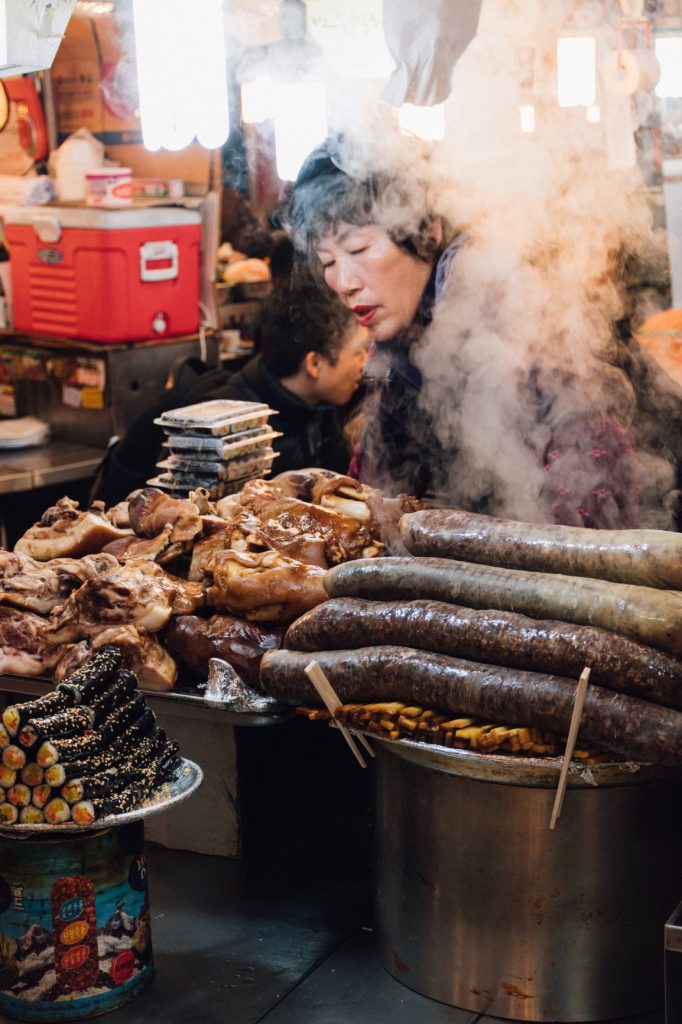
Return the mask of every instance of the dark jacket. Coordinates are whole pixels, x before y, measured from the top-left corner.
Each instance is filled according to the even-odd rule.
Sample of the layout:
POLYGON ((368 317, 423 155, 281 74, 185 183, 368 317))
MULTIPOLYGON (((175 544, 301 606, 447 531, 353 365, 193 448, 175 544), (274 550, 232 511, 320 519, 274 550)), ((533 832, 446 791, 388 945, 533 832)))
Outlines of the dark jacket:
MULTIPOLYGON (((534 449, 533 439, 547 434, 546 448, 537 451, 538 464, 545 470, 545 484, 537 502, 556 523, 601 528, 682 528, 682 390, 632 337, 627 320, 614 324, 614 356, 611 364, 617 371, 612 399, 605 391, 600 410, 590 404, 590 397, 577 375, 543 374, 532 367, 523 392, 536 427, 533 438, 524 439, 534 449), (581 408, 575 404, 584 390, 587 403, 581 408), (632 396, 624 409, 623 397, 632 396)), ((429 325, 433 309, 442 296, 458 245, 454 243, 440 260, 428 284, 408 339, 378 344, 368 365, 369 392, 365 407, 366 423, 358 460, 353 459, 360 479, 393 493, 406 492, 422 497, 434 495, 445 504, 494 515, 506 515, 494 484, 478 493, 460 492, 458 450, 445 450, 437 437, 428 411, 423 407, 421 374, 410 358, 411 347, 429 325)), ((481 410, 481 430, 485 427, 485 410, 481 410)), ((610 372, 604 363, 604 378, 610 372)))
MULTIPOLYGON (((538 498, 557 523, 607 529, 644 528, 682 529, 680 498, 682 491, 682 390, 631 335, 618 338, 612 365, 623 373, 634 400, 625 420, 615 408, 598 411, 566 404, 565 395, 576 395, 575 381, 561 378, 541 383, 532 371, 525 391, 537 425, 548 427, 548 444, 537 460, 545 469, 545 488, 538 498)), ((390 343, 381 346, 366 404, 367 419, 360 463, 360 479, 394 493, 409 492, 420 497, 433 495, 446 504, 488 514, 505 515, 494 490, 464 497, 457 489, 457 450, 444 449, 434 432, 430 416, 421 405, 421 377, 409 358, 409 351, 390 343)))
POLYGON ((410 360, 408 350, 398 342, 388 342, 375 347, 365 371, 367 391, 364 405, 365 423, 359 471, 360 479, 372 486, 378 486, 392 494, 407 493, 421 497, 439 490, 443 474, 441 470, 446 457, 433 429, 429 413, 420 406, 421 376, 410 360))
POLYGON ((111 444, 97 472, 96 478, 90 493, 90 501, 98 499, 111 506, 125 499, 130 492, 145 485, 147 480, 159 474, 156 464, 162 457, 162 445, 165 435, 163 429, 154 422, 163 412, 206 400, 209 393, 225 385, 230 377, 230 373, 222 368, 206 367, 194 358, 189 358, 175 372, 175 386, 163 392, 160 398, 129 424, 123 435, 111 444))
POLYGON ((270 426, 284 435, 273 442, 273 446, 280 454, 273 464, 273 475, 287 470, 317 466, 342 473, 347 471, 349 459, 348 448, 343 436, 339 413, 335 407, 325 403, 312 408, 281 385, 261 363, 261 356, 256 356, 239 372, 232 374, 222 369, 199 372, 189 367, 175 388, 165 392, 161 398, 130 425, 123 436, 110 447, 99 469, 89 500, 100 499, 110 506, 124 499, 134 489, 145 486, 146 482, 162 471, 155 467, 162 455, 163 429, 153 422, 164 411, 203 401, 219 398, 235 399, 265 403, 278 412, 269 420, 270 426))
POLYGON ((284 387, 269 371, 260 356, 255 356, 242 370, 229 379, 226 385, 215 389, 207 398, 238 399, 265 403, 277 413, 269 419, 269 424, 283 435, 273 441, 273 448, 280 454, 273 465, 273 475, 286 471, 314 466, 342 473, 348 472, 349 450, 343 435, 340 416, 336 407, 327 403, 311 406, 284 387))

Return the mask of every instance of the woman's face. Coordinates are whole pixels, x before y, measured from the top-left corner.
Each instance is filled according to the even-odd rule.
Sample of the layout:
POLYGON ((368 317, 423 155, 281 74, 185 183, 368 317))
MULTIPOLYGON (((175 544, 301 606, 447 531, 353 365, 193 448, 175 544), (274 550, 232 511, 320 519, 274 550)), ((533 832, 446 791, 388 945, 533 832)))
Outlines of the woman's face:
POLYGON ((324 238, 316 247, 316 254, 322 266, 326 283, 356 315, 360 324, 369 328, 374 341, 383 342, 399 335, 411 325, 418 308, 420 299, 431 274, 432 264, 421 260, 394 242, 385 230, 375 225, 358 226, 341 223, 335 233, 324 238))

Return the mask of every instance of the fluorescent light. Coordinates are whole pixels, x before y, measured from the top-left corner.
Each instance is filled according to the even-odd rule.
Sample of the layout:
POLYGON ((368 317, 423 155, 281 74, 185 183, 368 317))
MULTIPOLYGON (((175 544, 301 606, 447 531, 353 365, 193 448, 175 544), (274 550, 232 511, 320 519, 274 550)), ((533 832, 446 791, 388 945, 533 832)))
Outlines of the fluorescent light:
POLYGON ((170 150, 184 149, 196 137, 206 148, 216 148, 223 144, 229 132, 229 120, 222 8, 221 0, 194 0, 190 7, 186 0, 133 0, 133 10, 142 132, 145 148, 154 151, 163 147, 170 150))
POLYGON ((531 104, 524 104, 519 107, 520 123, 521 132, 528 134, 533 133, 535 129, 535 107, 531 104))
POLYGON ((243 122, 252 124, 261 123, 272 117, 273 109, 272 82, 269 75, 258 75, 254 80, 243 84, 241 88, 241 105, 243 122))
POLYGON ((682 35, 663 35, 657 37, 655 43, 655 54, 660 64, 661 76, 656 89, 656 95, 661 98, 682 98, 682 35))
POLYGON ((601 108, 597 105, 592 105, 587 108, 586 113, 586 118, 589 123, 597 124, 601 122, 601 108))
POLYGON ((327 122, 326 91, 323 82, 308 81, 293 83, 278 83, 273 93, 274 106, 275 146, 277 173, 281 180, 294 181, 305 159, 312 149, 326 138, 328 127, 327 122))
POLYGON ((590 107, 595 103, 596 93, 596 42, 594 37, 560 37, 557 41, 557 99, 560 107, 573 107, 577 106, 590 107))
POLYGON ((439 141, 444 138, 445 130, 444 105, 440 104, 429 107, 421 106, 405 103, 400 108, 398 112, 398 120, 400 128, 403 132, 415 135, 427 141, 439 141))

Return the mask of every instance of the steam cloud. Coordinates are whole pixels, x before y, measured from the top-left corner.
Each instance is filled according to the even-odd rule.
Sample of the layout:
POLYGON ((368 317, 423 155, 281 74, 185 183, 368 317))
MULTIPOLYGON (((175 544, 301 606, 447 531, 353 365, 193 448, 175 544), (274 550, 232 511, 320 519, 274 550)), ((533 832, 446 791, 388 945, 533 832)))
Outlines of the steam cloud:
MULTIPOLYGON (((603 124, 588 124, 584 108, 562 109, 557 106, 553 77, 556 38, 563 27, 597 26, 600 44, 614 46, 619 4, 529 0, 485 0, 478 35, 456 67, 446 111, 446 141, 417 160, 405 142, 365 124, 355 133, 353 152, 369 168, 391 162, 406 189, 412 179, 425 179, 436 209, 467 230, 468 244, 456 255, 445 297, 412 356, 423 376, 422 402, 430 411, 439 441, 452 452, 444 488, 448 503, 471 508, 488 495, 487 512, 529 521, 589 522, 589 517, 572 503, 574 495, 587 494, 599 509, 600 525, 671 528, 677 495, 675 467, 669 453, 657 451, 651 425, 637 436, 637 450, 629 450, 635 397, 630 381, 617 365, 613 323, 625 314, 622 282, 615 273, 618 252, 647 263, 660 262, 664 240, 654 231, 650 211, 639 185, 639 172, 613 172, 607 167, 603 124), (615 417, 623 430, 608 430, 603 452, 592 436, 583 451, 584 413, 592 423, 615 417), (531 136, 520 133, 519 105, 534 103, 538 126, 531 136), (610 489, 629 495, 625 507, 617 507, 610 489), (564 455, 551 452, 556 436, 567 441, 564 455)), ((680 392, 663 374, 656 379, 662 405, 680 403, 680 392)))

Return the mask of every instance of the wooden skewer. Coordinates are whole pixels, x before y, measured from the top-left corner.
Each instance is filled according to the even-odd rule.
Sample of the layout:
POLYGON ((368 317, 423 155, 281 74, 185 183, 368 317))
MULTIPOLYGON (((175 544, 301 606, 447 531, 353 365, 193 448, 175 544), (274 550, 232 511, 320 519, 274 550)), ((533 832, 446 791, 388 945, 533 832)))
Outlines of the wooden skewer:
MULTIPOLYGON (((341 725, 336 718, 337 711, 342 708, 342 703, 322 669, 317 662, 313 660, 308 667, 315 666, 312 670, 315 676, 315 680, 308 672, 309 677, 316 687, 318 693, 325 703, 325 705, 334 718, 337 725, 341 725), (322 690, 318 689, 322 686, 322 690)), ((357 733, 357 739, 362 745, 370 756, 374 758, 376 756, 374 751, 369 742, 363 734, 357 733)))
POLYGON ((561 813, 566 790, 569 767, 575 746, 589 679, 591 671, 591 667, 585 667, 581 673, 577 689, 573 712, 557 790, 549 826, 550 831, 554 829, 561 813))
MULTIPOLYGON (((336 719, 336 713, 342 705, 340 700, 319 664, 314 659, 305 667, 305 672, 315 688, 318 694, 332 716, 336 719)), ((342 723, 337 719, 336 723, 340 731, 360 765, 365 769, 367 765, 358 748, 353 737, 342 723)), ((375 753, 364 736, 358 734, 358 739, 369 754, 374 757, 375 753)))

